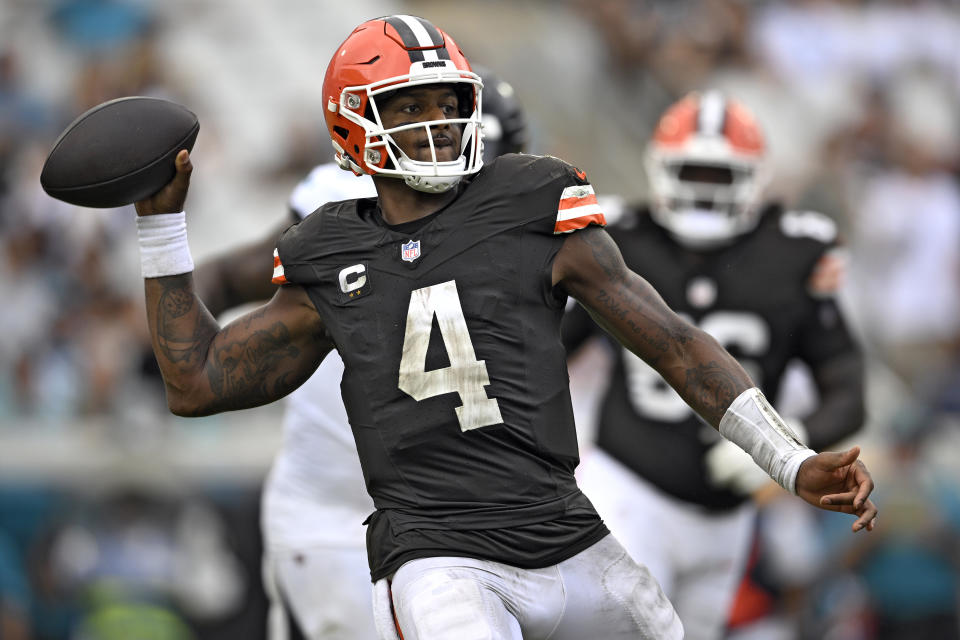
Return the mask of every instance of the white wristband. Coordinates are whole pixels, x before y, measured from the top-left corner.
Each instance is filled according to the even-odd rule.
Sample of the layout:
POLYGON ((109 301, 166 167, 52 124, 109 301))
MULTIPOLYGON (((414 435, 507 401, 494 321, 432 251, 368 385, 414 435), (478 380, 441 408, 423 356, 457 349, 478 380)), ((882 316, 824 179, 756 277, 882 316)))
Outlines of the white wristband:
POLYGON ((153 278, 177 275, 193 271, 194 265, 188 246, 185 213, 179 213, 136 216, 140 249, 142 277, 153 278))
POLYGON ((720 434, 750 454, 756 464, 766 471, 772 479, 789 492, 796 494, 796 479, 801 463, 817 453, 802 444, 796 434, 792 431, 769 403, 759 389, 751 388, 741 393, 728 408, 719 425, 720 434))

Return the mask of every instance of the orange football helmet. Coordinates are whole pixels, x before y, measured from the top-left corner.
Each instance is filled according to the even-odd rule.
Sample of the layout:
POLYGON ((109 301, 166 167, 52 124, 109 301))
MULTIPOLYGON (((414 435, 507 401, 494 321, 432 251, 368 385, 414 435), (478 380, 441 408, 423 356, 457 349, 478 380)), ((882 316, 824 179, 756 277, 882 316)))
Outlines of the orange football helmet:
POLYGON ((482 82, 452 38, 427 20, 410 15, 393 15, 368 21, 358 26, 337 50, 327 68, 323 88, 326 105, 326 121, 339 165, 354 172, 402 177, 410 187, 421 191, 438 193, 451 189, 463 176, 478 172, 482 165, 480 134, 482 82), (422 122, 384 129, 376 102, 402 88, 435 83, 454 83, 459 99, 460 117, 422 122), (461 155, 456 161, 439 161, 431 143, 432 161, 413 161, 393 141, 392 133, 424 126, 430 139, 430 127, 441 123, 462 125, 461 155))
POLYGON ((652 195, 651 214, 656 222, 665 228, 680 242, 692 248, 708 248, 728 243, 755 227, 759 215, 760 199, 768 179, 763 133, 752 114, 745 106, 714 91, 691 93, 667 109, 659 121, 646 153, 646 168, 652 195))

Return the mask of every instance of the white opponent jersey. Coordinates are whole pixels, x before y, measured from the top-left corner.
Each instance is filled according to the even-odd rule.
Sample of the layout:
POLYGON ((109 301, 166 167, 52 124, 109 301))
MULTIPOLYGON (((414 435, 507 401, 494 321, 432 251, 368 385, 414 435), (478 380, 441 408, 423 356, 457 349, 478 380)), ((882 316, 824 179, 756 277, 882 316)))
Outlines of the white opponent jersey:
MULTIPOLYGON (((361 523, 375 508, 365 488, 356 448, 341 396, 340 386, 344 365, 336 351, 330 353, 315 373, 298 389, 287 398, 283 424, 283 443, 264 486, 262 521, 266 545, 270 548, 301 548, 318 545, 365 547, 365 528, 361 523)), ((370 176, 357 176, 331 163, 317 166, 294 190, 289 203, 291 211, 301 219, 326 202, 377 195, 370 176)))

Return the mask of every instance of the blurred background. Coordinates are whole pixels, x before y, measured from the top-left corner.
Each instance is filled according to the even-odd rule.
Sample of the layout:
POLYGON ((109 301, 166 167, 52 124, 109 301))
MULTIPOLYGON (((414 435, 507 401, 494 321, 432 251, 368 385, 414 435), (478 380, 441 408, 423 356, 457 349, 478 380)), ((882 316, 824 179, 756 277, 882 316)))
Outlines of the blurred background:
MULTIPOLYGON (((132 210, 81 210, 46 197, 38 184, 41 165, 58 133, 81 112, 110 98, 151 94, 181 102, 198 114, 201 123, 189 207, 191 247, 196 261, 263 234, 285 217, 288 192, 313 165, 333 158, 322 120, 321 83, 328 58, 352 28, 366 19, 394 13, 420 14, 452 34, 472 61, 490 67, 513 85, 532 125, 532 152, 557 155, 585 169, 599 193, 636 202, 646 197, 642 152, 660 111, 691 89, 720 88, 752 107, 766 130, 775 176, 770 193, 792 207, 822 211, 840 223, 851 261, 842 298, 868 356, 868 424, 856 438, 878 484, 879 528, 869 536, 849 534, 850 521, 777 499, 762 511, 752 575, 756 578, 731 624, 731 637, 863 640, 874 638, 956 638, 960 557, 960 246, 960 3, 950 0, 381 0, 2 0, 0 14, 0 633, 2 639, 263 638, 266 606, 260 581, 259 488, 279 440, 279 405, 192 421, 169 416, 148 340, 132 210)), ((589 430, 602 354, 573 363, 578 419, 589 430)))

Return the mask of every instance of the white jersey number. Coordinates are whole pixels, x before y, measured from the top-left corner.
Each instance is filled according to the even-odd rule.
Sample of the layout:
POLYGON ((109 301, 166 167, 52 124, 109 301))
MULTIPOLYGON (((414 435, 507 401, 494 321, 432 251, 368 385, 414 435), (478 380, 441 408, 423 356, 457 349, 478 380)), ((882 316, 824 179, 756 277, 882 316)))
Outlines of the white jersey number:
POLYGON ((459 394, 463 406, 455 408, 462 431, 503 423, 496 398, 488 398, 484 389, 490 382, 485 362, 477 360, 460 302, 455 280, 412 291, 409 306, 398 383, 400 389, 418 401, 439 395, 455 392, 459 394), (447 368, 426 371, 426 360, 434 317, 436 317, 450 364, 447 368))
MULTIPOLYGON (((638 414, 646 418, 669 422, 678 422, 687 418, 693 411, 672 387, 663 380, 659 373, 630 351, 624 349, 626 379, 631 403, 638 414)), ((769 328, 763 318, 753 313, 717 311, 703 317, 699 325, 701 329, 715 338, 726 348, 737 347, 745 357, 740 359, 740 363, 758 386, 762 384, 760 366, 752 357, 762 356, 769 347, 769 328)))

